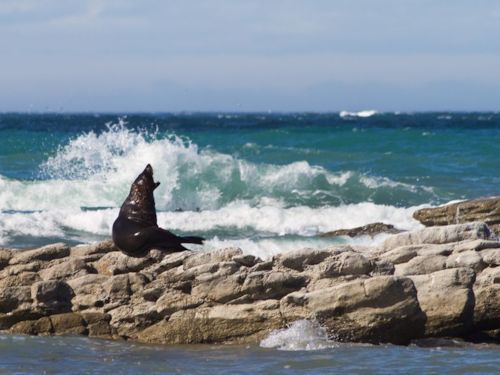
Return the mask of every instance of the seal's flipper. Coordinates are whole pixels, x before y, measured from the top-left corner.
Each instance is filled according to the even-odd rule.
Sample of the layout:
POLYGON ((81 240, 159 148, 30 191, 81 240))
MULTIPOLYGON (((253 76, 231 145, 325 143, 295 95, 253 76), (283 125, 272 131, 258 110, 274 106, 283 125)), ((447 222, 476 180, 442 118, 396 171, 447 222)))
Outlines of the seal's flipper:
POLYGON ((136 240, 144 243, 145 250, 147 251, 151 249, 160 249, 165 251, 174 252, 184 251, 188 249, 181 245, 181 238, 166 230, 158 227, 148 227, 140 230, 132 235, 138 239, 136 240))
POLYGON ((198 244, 202 245, 205 240, 204 238, 195 236, 187 236, 185 237, 179 237, 181 243, 189 243, 198 244))

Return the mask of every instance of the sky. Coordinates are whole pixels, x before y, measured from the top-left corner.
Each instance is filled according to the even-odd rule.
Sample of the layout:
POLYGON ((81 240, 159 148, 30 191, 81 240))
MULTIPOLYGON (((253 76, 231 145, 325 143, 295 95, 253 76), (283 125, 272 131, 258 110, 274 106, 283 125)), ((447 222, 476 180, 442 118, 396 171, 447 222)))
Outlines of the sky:
POLYGON ((374 109, 381 111, 500 111, 500 1, 496 0, 262 0, 184 0, 180 1, 158 0, 0 0, 0 111, 101 112, 242 111, 329 111, 374 109))

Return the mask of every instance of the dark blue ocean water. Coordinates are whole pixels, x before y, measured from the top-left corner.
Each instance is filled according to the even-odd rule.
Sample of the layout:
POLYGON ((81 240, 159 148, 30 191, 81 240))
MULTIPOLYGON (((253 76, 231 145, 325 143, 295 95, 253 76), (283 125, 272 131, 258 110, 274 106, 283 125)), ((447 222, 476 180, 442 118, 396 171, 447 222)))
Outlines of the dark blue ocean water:
MULTIPOLYGON (((72 244, 109 238, 111 226, 134 178, 149 162, 154 166, 155 178, 162 183, 155 193, 159 225, 180 234, 201 235, 208 239, 202 250, 237 245, 247 252, 265 258, 277 253, 303 247, 325 247, 337 242, 373 243, 379 239, 319 238, 321 232, 382 221, 403 229, 417 228, 421 225, 412 218, 413 211, 419 207, 443 204, 453 200, 500 194, 500 113, 441 113, 405 114, 361 112, 324 114, 299 113, 291 114, 0 114, 0 246, 29 247, 60 241, 72 244)), ((325 344, 320 337, 306 337, 305 332, 296 329, 278 340, 285 351, 274 348, 227 346, 161 347, 76 338, 57 338, 0 336, 0 373, 30 374, 35 373, 259 373, 415 373, 491 374, 500 372, 500 351, 494 347, 432 348, 325 344)))

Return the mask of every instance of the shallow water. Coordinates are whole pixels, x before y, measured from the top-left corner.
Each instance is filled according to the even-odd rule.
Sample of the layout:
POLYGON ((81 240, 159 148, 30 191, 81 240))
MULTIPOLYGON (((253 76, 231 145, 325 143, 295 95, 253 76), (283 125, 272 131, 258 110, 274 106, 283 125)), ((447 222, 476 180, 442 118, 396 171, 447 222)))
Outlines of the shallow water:
POLYGON ((0 374, 136 374, 149 373, 232 374, 265 374, 288 373, 321 374, 332 373, 355 374, 491 374, 500 373, 500 347, 483 346, 421 348, 413 345, 408 347, 387 345, 375 346, 371 345, 337 344, 332 347, 319 350, 286 351, 262 348, 256 345, 248 346, 221 345, 169 346, 147 345, 77 337, 40 337, 0 335, 0 374))

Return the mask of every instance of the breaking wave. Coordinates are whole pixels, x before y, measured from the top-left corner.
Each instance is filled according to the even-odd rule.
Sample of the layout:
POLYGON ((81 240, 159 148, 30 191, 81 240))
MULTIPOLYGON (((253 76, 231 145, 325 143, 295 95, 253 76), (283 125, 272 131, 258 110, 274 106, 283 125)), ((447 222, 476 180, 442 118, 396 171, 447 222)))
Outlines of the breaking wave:
POLYGON ((201 148, 187 138, 128 129, 121 119, 117 124, 110 124, 102 133, 88 132, 80 135, 63 145, 40 166, 40 178, 32 181, 10 179, 0 175, 0 244, 6 245, 22 237, 70 238, 76 241, 93 241, 109 235, 111 226, 134 178, 149 163, 153 166, 156 180, 162 182, 155 194, 159 225, 181 232, 195 232, 211 239, 213 245, 222 241, 287 236, 313 237, 320 233, 336 229, 353 227, 380 221, 405 229, 420 225, 410 217, 416 206, 425 201, 431 201, 433 193, 430 189, 397 182, 384 177, 373 176, 351 171, 333 172, 305 161, 299 161, 282 165, 251 162, 231 155, 201 148), (415 203, 410 207, 395 207, 389 203, 398 201, 415 203))

